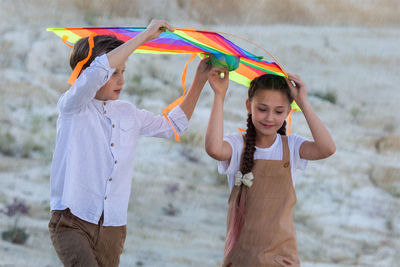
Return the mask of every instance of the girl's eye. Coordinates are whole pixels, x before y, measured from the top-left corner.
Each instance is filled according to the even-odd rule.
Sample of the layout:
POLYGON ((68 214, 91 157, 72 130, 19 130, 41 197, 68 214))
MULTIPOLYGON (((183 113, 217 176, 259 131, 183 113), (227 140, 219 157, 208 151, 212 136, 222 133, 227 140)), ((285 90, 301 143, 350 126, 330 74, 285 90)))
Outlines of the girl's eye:
POLYGON ((257 109, 262 112, 267 111, 265 109, 259 108, 257 109))
POLYGON ((284 112, 280 111, 275 112, 278 114, 282 114, 284 112))

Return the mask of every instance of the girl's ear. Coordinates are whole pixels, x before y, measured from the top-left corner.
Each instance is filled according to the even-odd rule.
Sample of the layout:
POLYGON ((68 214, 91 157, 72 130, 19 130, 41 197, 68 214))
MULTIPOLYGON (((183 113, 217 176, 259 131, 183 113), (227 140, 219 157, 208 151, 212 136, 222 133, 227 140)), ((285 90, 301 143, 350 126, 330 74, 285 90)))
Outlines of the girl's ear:
POLYGON ((248 114, 251 114, 251 104, 249 99, 247 97, 246 102, 246 108, 248 112, 248 114))

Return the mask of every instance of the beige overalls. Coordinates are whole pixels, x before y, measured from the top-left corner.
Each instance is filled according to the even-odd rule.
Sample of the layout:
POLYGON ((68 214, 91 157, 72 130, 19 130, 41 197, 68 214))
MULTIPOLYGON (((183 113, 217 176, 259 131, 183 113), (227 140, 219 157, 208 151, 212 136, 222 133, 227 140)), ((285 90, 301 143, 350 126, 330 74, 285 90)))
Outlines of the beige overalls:
MULTIPOLYGON (((296 202, 296 196, 292 181, 290 163, 290 155, 288 144, 287 136, 282 136, 283 152, 282 160, 255 160, 252 172, 254 176, 253 184, 249 187, 242 184, 241 186, 234 186, 229 199, 229 205, 227 219, 227 232, 233 226, 232 217, 234 206, 237 205, 240 195, 245 195, 244 214, 244 222, 237 240, 230 252, 223 258, 223 266, 242 267, 251 267, 264 266, 268 267, 281 266, 300 266, 296 237, 292 213, 292 209, 296 202)), ((224 247, 227 248, 227 242, 224 247)))

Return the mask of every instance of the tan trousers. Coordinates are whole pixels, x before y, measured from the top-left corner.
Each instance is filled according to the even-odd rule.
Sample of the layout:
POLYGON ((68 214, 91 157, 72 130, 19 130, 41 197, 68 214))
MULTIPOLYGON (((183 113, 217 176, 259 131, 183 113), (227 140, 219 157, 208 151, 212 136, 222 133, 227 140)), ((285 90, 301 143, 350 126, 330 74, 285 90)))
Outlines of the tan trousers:
POLYGON ((65 266, 83 266, 87 267, 96 266, 118 266, 121 253, 123 252, 123 248, 126 236, 126 226, 113 227, 111 226, 102 226, 103 220, 103 215, 98 224, 93 224, 80 219, 72 214, 69 209, 64 210, 55 210, 51 212, 51 218, 48 226, 52 242, 59 258, 65 266))

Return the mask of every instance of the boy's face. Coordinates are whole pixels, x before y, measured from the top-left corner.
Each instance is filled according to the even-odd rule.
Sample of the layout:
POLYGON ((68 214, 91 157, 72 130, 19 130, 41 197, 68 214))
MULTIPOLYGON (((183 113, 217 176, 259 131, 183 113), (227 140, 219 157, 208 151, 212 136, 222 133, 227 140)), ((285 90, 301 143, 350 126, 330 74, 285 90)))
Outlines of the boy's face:
POLYGON ((98 90, 96 94, 95 99, 106 101, 107 100, 117 100, 119 97, 124 85, 124 81, 125 63, 116 68, 116 69, 107 83, 98 90))

